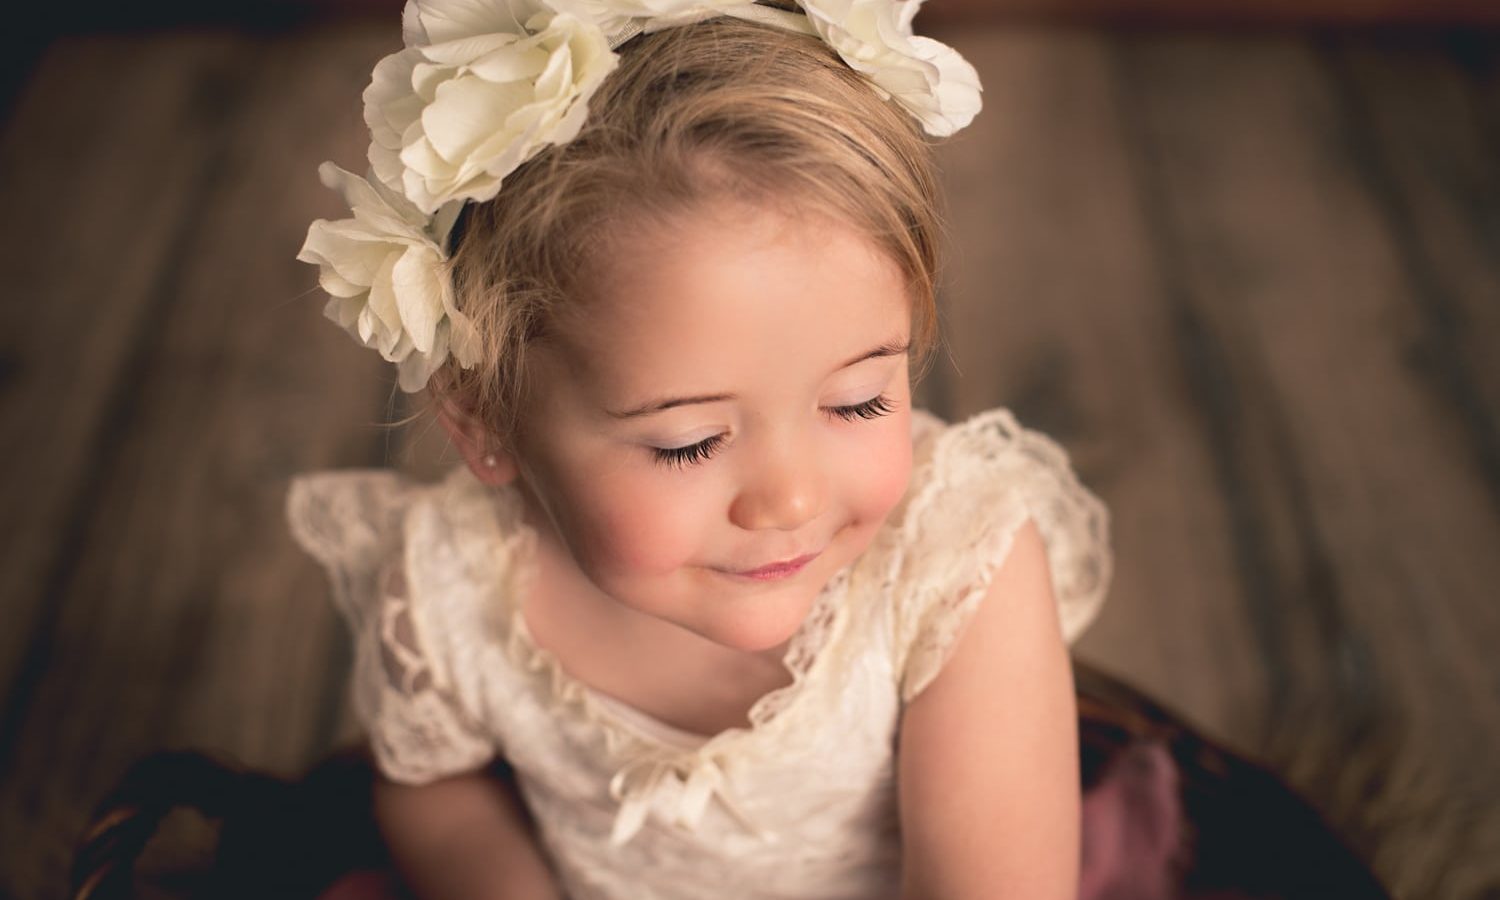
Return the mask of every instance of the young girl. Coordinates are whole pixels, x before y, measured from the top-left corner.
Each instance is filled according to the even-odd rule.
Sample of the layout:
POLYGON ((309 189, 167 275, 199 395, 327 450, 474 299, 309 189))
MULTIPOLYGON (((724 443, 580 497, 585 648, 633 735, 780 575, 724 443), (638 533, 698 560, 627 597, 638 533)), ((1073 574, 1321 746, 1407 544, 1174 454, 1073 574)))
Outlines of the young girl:
POLYGON ((1080 800, 1074 700, 1066 646, 1097 613, 1110 572, 1105 509, 1078 484, 1058 446, 996 409, 951 426, 911 406, 911 383, 935 340, 939 196, 928 139, 961 129, 980 108, 975 71, 947 46, 911 35, 912 0, 805 0, 798 9, 710 0, 421 0, 404 11, 405 49, 379 62, 363 99, 372 137, 368 179, 325 165, 324 181, 344 193, 354 217, 314 223, 300 258, 319 265, 330 317, 398 366, 403 389, 426 390, 464 465, 430 486, 387 472, 314 473, 296 481, 288 505, 294 535, 327 569, 356 643, 354 694, 382 774, 376 813, 400 872, 418 897, 1068 898, 1079 890, 1080 800), (519 799, 490 765, 502 758, 513 769, 519 799))

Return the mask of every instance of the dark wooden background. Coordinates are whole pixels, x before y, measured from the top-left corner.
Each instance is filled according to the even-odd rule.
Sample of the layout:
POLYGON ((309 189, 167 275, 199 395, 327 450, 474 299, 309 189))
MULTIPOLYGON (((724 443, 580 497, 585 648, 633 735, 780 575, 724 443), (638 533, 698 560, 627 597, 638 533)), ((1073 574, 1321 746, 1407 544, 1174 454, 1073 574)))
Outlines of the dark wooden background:
MULTIPOLYGON (((944 290, 949 351, 921 390, 928 405, 952 417, 1001 403, 1062 441, 1113 512, 1119 574, 1110 602, 1078 654, 1144 688, 1233 746, 1271 763, 1320 807, 1403 898, 1500 898, 1500 286, 1500 34, 1478 30, 1227 30, 1043 28, 951 21, 939 31, 981 69, 987 110, 943 151, 956 249, 944 290)), ((0 146, 0 417, 0 896, 60 897, 71 844, 92 806, 134 758, 157 747, 201 747, 291 774, 356 735, 345 705, 346 645, 320 573, 285 536, 281 508, 288 477, 309 468, 393 464, 429 474, 451 461, 427 425, 396 432, 380 424, 406 413, 379 361, 321 319, 313 269, 293 260, 311 218, 344 214, 314 175, 324 158, 358 169, 365 141, 357 100, 374 61, 398 39, 390 22, 62 35, 12 59, 0 146)))

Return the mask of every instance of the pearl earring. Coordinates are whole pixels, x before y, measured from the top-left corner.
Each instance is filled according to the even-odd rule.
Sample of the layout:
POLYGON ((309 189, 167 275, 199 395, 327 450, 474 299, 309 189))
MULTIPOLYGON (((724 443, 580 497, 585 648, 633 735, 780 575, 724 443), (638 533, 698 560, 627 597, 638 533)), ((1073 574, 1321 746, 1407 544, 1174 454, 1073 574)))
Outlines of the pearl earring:
POLYGON ((498 457, 494 454, 487 454, 482 459, 482 464, 488 468, 494 468, 498 466, 498 457))

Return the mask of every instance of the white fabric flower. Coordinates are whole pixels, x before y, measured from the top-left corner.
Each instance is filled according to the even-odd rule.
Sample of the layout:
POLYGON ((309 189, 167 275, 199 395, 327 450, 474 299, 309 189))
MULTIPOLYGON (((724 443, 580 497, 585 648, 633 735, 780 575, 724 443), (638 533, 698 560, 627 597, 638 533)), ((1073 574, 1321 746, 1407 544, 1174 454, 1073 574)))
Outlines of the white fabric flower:
POLYGON ((596 22, 541 8, 522 23, 515 18, 531 10, 526 4, 484 0, 443 0, 439 2, 409 3, 403 20, 406 37, 417 44, 380 60, 364 93, 365 119, 373 134, 368 157, 376 177, 429 215, 450 200, 488 200, 498 193, 502 179, 548 144, 563 144, 575 138, 587 115, 587 101, 619 61, 596 22))
POLYGON ((966 126, 980 109, 980 86, 975 70, 950 47, 912 34, 911 22, 923 0, 799 0, 806 15, 739 0, 408 0, 403 13, 404 49, 380 60, 364 93, 371 178, 362 178, 326 162, 319 170, 324 184, 342 193, 354 217, 313 222, 297 259, 320 266, 319 283, 332 297, 324 312, 357 339, 398 365, 403 390, 418 391, 451 354, 465 369, 479 362, 479 337, 471 321, 457 310, 445 267, 447 235, 463 203, 493 199, 507 175, 547 146, 567 144, 581 132, 590 99, 619 61, 612 48, 634 35, 727 15, 822 38, 853 68, 915 116, 930 135, 947 136, 966 126))
POLYGON ((319 285, 331 296, 324 313, 365 346, 378 350, 384 359, 398 364, 400 386, 407 392, 419 391, 450 353, 466 368, 478 363, 479 339, 472 322, 457 309, 443 266, 446 258, 442 245, 461 204, 452 204, 433 218, 373 180, 364 179, 329 162, 318 169, 324 185, 341 193, 354 215, 350 219, 313 221, 297 259, 320 266, 319 285))
POLYGON ((913 35, 911 23, 923 0, 799 0, 815 30, 854 69, 866 75, 916 117, 930 135, 948 136, 968 125, 981 108, 980 85, 976 70, 951 47, 931 39, 913 35))
POLYGON ((406 47, 421 47, 480 35, 501 33, 524 34, 524 24, 534 16, 555 7, 537 0, 407 0, 403 10, 403 39, 406 47))
POLYGON ((615 46, 636 33, 648 33, 713 17, 753 8, 755 4, 746 0, 548 0, 549 4, 560 11, 597 23, 615 46))

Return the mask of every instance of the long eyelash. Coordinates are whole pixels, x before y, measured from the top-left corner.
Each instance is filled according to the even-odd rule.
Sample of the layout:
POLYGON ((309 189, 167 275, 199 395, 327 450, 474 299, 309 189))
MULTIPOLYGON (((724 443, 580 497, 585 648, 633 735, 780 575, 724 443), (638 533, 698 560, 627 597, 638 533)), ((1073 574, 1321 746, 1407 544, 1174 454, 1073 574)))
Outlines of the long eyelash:
POLYGON ((842 406, 829 408, 830 413, 848 421, 852 421, 856 419, 875 419, 889 414, 895 410, 895 405, 886 395, 880 395, 870 400, 851 406, 842 406))
MULTIPOLYGON (((721 448, 725 439, 723 435, 715 435, 698 443, 678 448, 653 448, 653 456, 658 463, 676 468, 697 464, 709 458, 721 448)), ((862 403, 848 406, 828 407, 829 413, 847 421, 875 419, 893 413, 896 407, 893 401, 883 394, 862 403)))
POLYGON ((653 455, 658 463, 678 468, 698 463, 712 456, 722 445, 724 441, 723 435, 716 435, 697 443, 679 448, 653 448, 653 455))

